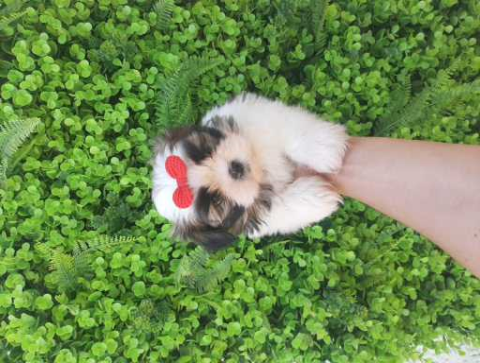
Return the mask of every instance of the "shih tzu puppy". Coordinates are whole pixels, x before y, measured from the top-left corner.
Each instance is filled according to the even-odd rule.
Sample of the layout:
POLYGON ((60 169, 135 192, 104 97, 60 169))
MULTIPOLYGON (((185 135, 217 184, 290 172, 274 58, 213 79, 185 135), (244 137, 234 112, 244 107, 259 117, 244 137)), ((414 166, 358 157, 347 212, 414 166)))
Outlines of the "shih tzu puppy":
POLYGON ((239 233, 254 238, 270 235, 292 233, 321 220, 333 213, 341 202, 341 198, 324 179, 314 173, 298 174, 298 169, 307 169, 317 173, 335 173, 340 169, 347 146, 347 134, 343 126, 328 122, 301 108, 290 106, 249 93, 238 96, 223 106, 214 108, 205 115, 200 126, 193 126, 172 130, 156 145, 153 167, 153 189, 152 198, 158 212, 175 225, 174 235, 183 240, 196 242, 211 252, 230 245, 239 233))

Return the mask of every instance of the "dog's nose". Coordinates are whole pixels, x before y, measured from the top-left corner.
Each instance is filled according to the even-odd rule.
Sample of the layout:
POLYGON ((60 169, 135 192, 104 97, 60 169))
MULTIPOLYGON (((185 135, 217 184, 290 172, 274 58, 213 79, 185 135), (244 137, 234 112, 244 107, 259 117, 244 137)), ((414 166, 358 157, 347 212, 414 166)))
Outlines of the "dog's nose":
POLYGON ((235 160, 229 163, 229 173, 233 179, 237 180, 242 178, 245 174, 245 167, 243 163, 239 161, 235 160))

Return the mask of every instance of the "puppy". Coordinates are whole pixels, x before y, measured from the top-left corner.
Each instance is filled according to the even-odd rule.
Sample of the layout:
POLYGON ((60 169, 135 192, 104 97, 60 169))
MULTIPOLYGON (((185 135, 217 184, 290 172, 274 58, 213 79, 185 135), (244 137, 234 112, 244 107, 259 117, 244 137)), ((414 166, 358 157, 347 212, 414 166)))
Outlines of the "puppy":
POLYGON ((347 134, 343 126, 324 121, 302 108, 289 106, 252 94, 244 93, 223 106, 214 108, 205 115, 200 126, 192 126, 169 131, 156 145, 153 166, 153 201, 159 213, 175 224, 174 235, 182 240, 193 241, 211 252, 226 247, 235 241, 236 235, 241 234, 254 238, 271 235, 292 233, 321 220, 333 213, 341 202, 341 198, 320 176, 307 173, 299 176, 296 172, 302 167, 318 173, 335 173, 340 169, 347 145, 347 134))

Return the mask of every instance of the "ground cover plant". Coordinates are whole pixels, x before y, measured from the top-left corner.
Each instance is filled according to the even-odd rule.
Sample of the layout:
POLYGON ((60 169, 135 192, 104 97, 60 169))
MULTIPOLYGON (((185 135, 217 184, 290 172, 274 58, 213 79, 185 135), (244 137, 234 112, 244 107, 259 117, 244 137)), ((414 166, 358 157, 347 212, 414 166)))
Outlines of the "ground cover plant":
POLYGON ((246 89, 293 104, 299 104, 331 120, 346 124, 351 135, 373 135, 479 145, 480 2, 473 0, 331 0, 128 1, 124 0, 3 0, 0 7, 0 362, 325 362, 403 362, 418 355, 415 348, 420 345, 440 350, 465 341, 480 344, 480 283, 427 240, 402 225, 351 199, 329 219, 294 236, 257 241, 240 240, 236 246, 211 257, 198 248, 173 242, 169 236, 171 226, 157 215, 150 200, 151 140, 171 125, 195 122, 203 112, 246 89))

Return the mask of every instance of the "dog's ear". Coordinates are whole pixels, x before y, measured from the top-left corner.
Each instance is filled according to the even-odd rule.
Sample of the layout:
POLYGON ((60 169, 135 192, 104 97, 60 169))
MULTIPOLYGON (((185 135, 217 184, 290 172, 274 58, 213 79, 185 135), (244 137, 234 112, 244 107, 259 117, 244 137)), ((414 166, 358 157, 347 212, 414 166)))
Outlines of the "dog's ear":
POLYGON ((213 253, 228 247, 234 243, 237 237, 223 229, 218 228, 200 227, 197 226, 181 227, 177 225, 173 232, 173 236, 187 242, 192 242, 205 248, 208 252, 213 253))
POLYGON ((197 232, 195 236, 195 242, 205 248, 208 252, 213 253, 226 248, 232 245, 235 241, 236 237, 230 233, 224 230, 218 229, 210 229, 212 230, 201 231, 197 232))
POLYGON ((173 128, 167 131, 164 137, 165 143, 171 146, 175 145, 177 142, 185 138, 190 135, 194 131, 194 127, 192 126, 183 126, 179 127, 173 128))

